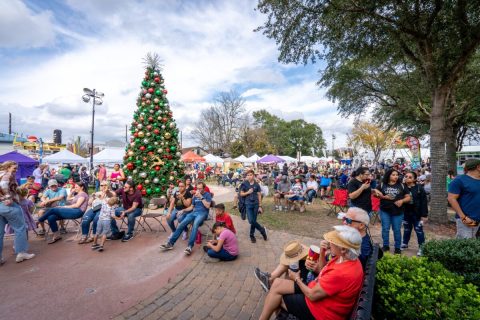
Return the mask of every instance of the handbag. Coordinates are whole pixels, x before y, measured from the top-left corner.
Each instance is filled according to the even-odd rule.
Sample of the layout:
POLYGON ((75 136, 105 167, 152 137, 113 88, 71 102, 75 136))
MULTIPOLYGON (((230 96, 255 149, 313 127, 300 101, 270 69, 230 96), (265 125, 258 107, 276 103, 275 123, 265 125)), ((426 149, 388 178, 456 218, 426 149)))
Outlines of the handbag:
POLYGON ((103 201, 104 200, 99 199, 95 199, 92 204, 92 209, 93 211, 97 211, 101 209, 103 201))

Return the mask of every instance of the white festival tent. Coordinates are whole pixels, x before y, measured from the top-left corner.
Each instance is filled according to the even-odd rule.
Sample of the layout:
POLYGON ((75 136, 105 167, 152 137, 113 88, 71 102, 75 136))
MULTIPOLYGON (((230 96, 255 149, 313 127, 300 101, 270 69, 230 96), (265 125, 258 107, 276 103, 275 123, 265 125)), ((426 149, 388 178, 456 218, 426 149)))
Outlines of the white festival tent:
POLYGON ((66 149, 63 150, 59 152, 43 158, 42 161, 45 163, 68 163, 72 164, 77 163, 87 163, 89 160, 78 155, 66 149))
POLYGON ((248 162, 247 160, 247 156, 246 158, 242 153, 242 155, 236 158, 233 159, 239 161, 243 163, 248 162))
POLYGON ((297 159, 294 158, 289 156, 279 156, 277 157, 281 158, 288 164, 295 162, 297 162, 297 159))
POLYGON ((213 163, 215 164, 220 163, 224 163, 224 161, 223 159, 212 154, 208 154, 205 156, 202 157, 204 158, 206 163, 213 163))
POLYGON ((306 163, 318 163, 320 160, 321 159, 316 157, 310 156, 301 156, 300 161, 306 163))
POLYGON ((93 156, 93 161, 94 163, 115 164, 122 164, 123 162, 123 158, 125 154, 125 149, 123 148, 108 148, 101 151, 93 156))
POLYGON ((255 154, 251 156, 247 158, 246 158, 244 162, 247 163, 257 163, 255 162, 261 158, 262 157, 260 157, 256 154, 255 154))

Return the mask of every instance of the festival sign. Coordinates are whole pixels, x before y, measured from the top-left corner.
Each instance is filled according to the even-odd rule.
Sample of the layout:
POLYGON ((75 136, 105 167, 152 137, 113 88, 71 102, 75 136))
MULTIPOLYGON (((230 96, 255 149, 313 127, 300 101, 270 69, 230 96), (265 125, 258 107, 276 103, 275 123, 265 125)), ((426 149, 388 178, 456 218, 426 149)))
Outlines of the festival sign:
POLYGON ((411 160, 411 165, 412 169, 416 169, 420 167, 421 167, 421 160, 420 143, 418 139, 418 138, 410 136, 406 139, 406 143, 409 148, 412 155, 411 160))

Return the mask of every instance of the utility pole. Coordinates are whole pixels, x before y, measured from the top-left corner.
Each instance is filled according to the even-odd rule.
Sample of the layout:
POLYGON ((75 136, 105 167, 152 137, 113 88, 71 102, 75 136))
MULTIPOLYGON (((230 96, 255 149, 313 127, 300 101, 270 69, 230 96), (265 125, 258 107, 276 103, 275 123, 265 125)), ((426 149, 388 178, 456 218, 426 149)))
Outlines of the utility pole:
POLYGON ((125 125, 125 143, 128 143, 127 130, 128 132, 128 125, 125 125))
POLYGON ((336 138, 335 134, 332 134, 332 159, 334 156, 334 150, 335 150, 334 146, 334 142, 336 138))
POLYGON ((9 111, 9 130, 8 132, 10 136, 12 133, 12 115, 9 111))

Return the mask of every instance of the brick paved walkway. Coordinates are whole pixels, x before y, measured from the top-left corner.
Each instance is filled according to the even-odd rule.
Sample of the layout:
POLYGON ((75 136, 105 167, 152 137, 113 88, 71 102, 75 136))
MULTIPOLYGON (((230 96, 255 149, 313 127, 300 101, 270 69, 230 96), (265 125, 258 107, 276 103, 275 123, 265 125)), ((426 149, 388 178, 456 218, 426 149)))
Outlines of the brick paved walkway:
MULTIPOLYGON (((240 255, 234 262, 203 263, 203 255, 196 255, 189 268, 153 295, 115 318, 116 319, 237 319, 258 319, 262 308, 265 294, 253 275, 253 267, 258 266, 263 270, 273 270, 277 263, 284 244, 293 239, 298 239, 307 244, 318 244, 318 240, 311 238, 304 238, 280 232, 269 231, 269 240, 265 241, 258 235, 256 244, 250 243, 248 232, 249 224, 237 217, 233 217, 236 228, 239 235, 240 255)), ((318 231, 319 238, 328 228, 318 231)), ((183 255, 183 250, 177 249, 178 253, 183 255)))

